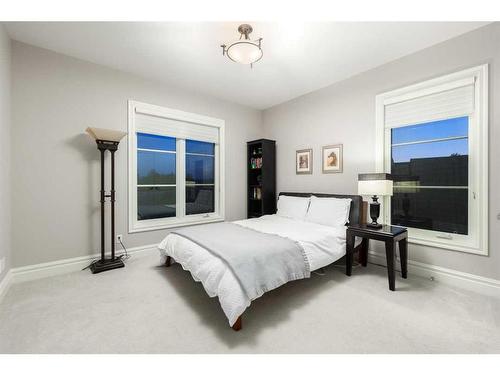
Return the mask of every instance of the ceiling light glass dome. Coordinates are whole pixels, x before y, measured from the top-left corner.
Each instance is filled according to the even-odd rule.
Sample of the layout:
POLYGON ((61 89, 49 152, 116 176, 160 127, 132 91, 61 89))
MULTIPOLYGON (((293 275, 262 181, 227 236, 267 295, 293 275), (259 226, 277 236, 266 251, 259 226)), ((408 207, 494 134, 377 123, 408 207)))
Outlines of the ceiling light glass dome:
POLYGON ((239 40, 235 41, 228 45, 222 45, 223 51, 223 55, 227 55, 227 57, 233 61, 243 64, 250 64, 251 66, 262 58, 263 54, 261 47, 262 37, 254 41, 249 39, 249 35, 253 30, 251 26, 247 24, 239 25, 238 31, 241 35, 239 40))

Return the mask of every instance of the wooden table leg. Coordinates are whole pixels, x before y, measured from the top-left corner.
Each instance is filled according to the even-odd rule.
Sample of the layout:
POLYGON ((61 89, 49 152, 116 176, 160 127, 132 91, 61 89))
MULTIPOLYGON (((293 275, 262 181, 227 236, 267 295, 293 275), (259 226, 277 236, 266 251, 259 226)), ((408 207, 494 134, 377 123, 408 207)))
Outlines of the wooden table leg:
POLYGON ((407 240, 406 238, 399 240, 400 263, 401 261, 401 273, 402 277, 406 279, 407 277, 407 273, 408 253, 408 247, 407 240))
POLYGON ((365 267, 367 266, 368 255, 368 251, 369 239, 363 237, 361 245, 361 249, 359 251, 359 261, 362 266, 365 267))
POLYGON ((396 290, 395 289, 395 280, 394 259, 394 244, 395 246, 394 240, 387 240, 385 243, 386 252, 387 268, 389 284, 389 289, 392 291, 396 290))
POLYGON ((241 330, 242 326, 242 318, 240 315, 234 324, 233 324, 232 328, 234 331, 238 331, 241 330))
POLYGON ((346 274, 347 276, 351 276, 352 272, 353 259, 354 255, 354 244, 355 236, 349 233, 347 233, 346 244, 346 274))

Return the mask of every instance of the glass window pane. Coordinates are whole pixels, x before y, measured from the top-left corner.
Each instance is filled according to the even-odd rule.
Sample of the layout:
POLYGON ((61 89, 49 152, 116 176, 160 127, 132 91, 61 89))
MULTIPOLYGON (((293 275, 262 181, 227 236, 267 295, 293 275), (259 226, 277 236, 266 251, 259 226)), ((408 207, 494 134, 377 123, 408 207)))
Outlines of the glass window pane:
POLYGON ((455 233, 467 235, 468 231, 468 189, 430 188, 425 189, 415 188, 394 188, 394 194, 391 199, 391 223, 395 225, 451 233, 455 233))
POLYGON ((176 184, 176 154, 168 153, 163 153, 147 151, 138 151, 137 160, 137 180, 138 185, 169 184, 176 184))
POLYGON ((186 215, 195 214, 209 213, 214 212, 214 186, 186 186, 186 215))
POLYGON ((431 122, 423 124, 394 128, 391 131, 393 145, 394 144, 419 141, 453 137, 462 136, 468 136, 468 117, 461 117, 459 118, 449 119, 431 122))
POLYGON ((137 148, 143 149, 147 149, 167 151, 176 151, 176 138, 169 137, 143 133, 137 133, 137 148))
POLYGON ((210 156, 190 155, 186 153, 186 184, 191 184, 195 183, 200 184, 214 184, 214 157, 210 156))
POLYGON ((214 151, 215 145, 214 143, 210 143, 198 141, 190 140, 186 140, 186 153, 192 153, 208 155, 214 155, 214 151))
POLYGON ((138 220, 142 220, 172 217, 176 217, 176 186, 170 187, 138 187, 138 220))
POLYGON ((455 140, 416 144, 392 147, 392 159, 391 172, 394 178, 395 185, 406 184, 421 186, 468 186, 468 139, 461 139, 455 140))
POLYGON ((406 162, 412 159, 434 158, 439 157, 445 157, 459 155, 468 155, 468 139, 459 139, 453 140, 440 141, 425 143, 410 144, 399 146, 392 146, 392 159, 397 162, 406 162))

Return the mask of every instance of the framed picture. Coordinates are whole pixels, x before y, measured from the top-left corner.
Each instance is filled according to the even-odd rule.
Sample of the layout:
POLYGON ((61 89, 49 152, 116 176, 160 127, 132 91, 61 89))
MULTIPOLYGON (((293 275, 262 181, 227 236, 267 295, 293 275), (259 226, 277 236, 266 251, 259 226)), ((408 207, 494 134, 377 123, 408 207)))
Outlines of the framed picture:
POLYGON ((313 162, 313 153, 312 149, 303 149, 305 150, 300 150, 296 151, 296 174, 312 174, 313 162))
POLYGON ((338 144, 336 145, 323 146, 322 151, 322 169, 323 173, 343 173, 343 144, 338 144))

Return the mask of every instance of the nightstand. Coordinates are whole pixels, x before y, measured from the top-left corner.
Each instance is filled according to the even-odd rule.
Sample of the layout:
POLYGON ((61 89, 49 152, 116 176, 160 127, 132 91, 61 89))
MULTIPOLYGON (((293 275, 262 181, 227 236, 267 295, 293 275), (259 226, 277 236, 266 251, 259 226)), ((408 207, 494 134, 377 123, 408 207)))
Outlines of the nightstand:
MULTIPOLYGON (((384 225, 379 229, 375 229, 365 224, 356 224, 348 226, 347 230, 346 267, 346 272, 349 277, 352 271, 355 237, 361 237, 366 242, 365 249, 368 249, 368 241, 371 239, 385 242, 389 288, 391 291, 395 291, 395 271, 394 267, 395 249, 397 243, 399 243, 399 247, 401 263, 401 274, 403 278, 407 278, 407 265, 408 255, 407 240, 408 234, 406 228, 388 225, 384 225)), ((363 266, 366 266, 367 260, 367 250, 360 255, 360 261, 363 266)))

